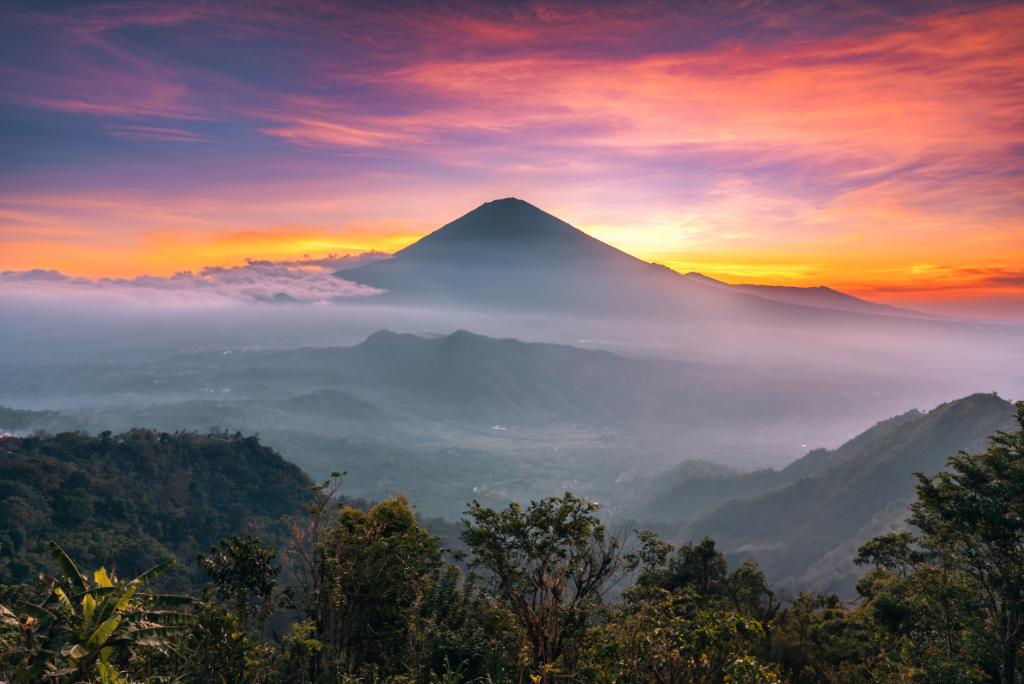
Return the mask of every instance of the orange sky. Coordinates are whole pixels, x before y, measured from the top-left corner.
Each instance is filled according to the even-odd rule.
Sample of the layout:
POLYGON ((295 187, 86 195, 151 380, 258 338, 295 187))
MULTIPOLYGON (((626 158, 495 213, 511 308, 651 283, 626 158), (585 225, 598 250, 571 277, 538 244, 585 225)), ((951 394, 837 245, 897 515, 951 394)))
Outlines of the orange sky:
POLYGON ((206 5, 112 4, 12 13, 13 58, 1 65, 4 160, 0 162, 0 271, 45 268, 90 277, 169 273, 206 266, 373 250, 393 251, 488 199, 516 195, 641 258, 735 282, 831 286, 875 299, 955 312, 1020 312, 1024 294, 1024 5, 930 3, 899 13, 886 3, 855 3, 840 11, 748 5, 744 12, 707 8, 697 12, 652 2, 634 6, 474 4, 430 11, 420 5, 388 10, 271 3, 227 16, 206 5), (43 48, 18 53, 18 40, 43 48))

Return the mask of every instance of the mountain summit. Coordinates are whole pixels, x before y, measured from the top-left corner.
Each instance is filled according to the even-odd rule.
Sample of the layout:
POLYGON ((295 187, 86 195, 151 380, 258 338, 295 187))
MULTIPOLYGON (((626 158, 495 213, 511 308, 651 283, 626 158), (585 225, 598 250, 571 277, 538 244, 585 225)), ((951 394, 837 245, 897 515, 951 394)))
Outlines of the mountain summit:
POLYGON ((597 243, 612 250, 569 224, 523 200, 511 197, 487 202, 399 252, 398 255, 418 255, 429 254, 431 250, 482 242, 520 244, 527 243, 536 246, 566 245, 579 248, 590 243, 597 243))
POLYGON ((389 298, 410 301, 548 310, 605 309, 616 304, 650 299, 656 292, 651 290, 652 279, 679 279, 673 272, 644 262, 590 236, 558 218, 514 197, 488 202, 430 234, 387 259, 340 272, 344 278, 386 290, 389 298))

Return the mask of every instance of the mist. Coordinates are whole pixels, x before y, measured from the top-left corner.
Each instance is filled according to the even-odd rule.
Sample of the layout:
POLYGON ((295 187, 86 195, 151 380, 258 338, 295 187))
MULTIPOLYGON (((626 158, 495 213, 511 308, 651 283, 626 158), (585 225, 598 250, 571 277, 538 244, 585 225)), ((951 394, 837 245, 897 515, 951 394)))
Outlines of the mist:
POLYGON ((750 318, 721 306, 685 317, 648 313, 626 316, 451 304, 432 306, 394 301, 363 285, 330 275, 319 265, 260 264, 162 279, 98 282, 46 274, 6 278, 0 288, 0 314, 8 324, 0 341, 0 406, 58 413, 26 429, 124 430, 144 425, 164 430, 221 428, 256 434, 317 478, 337 469, 350 472, 350 494, 374 498, 407 492, 425 513, 454 516, 470 498, 503 501, 548 495, 569 487, 605 502, 610 513, 620 511, 663 472, 694 458, 742 470, 784 466, 816 447, 836 447, 881 419, 977 392, 994 392, 1011 399, 1024 396, 1024 329, 1019 327, 829 312, 806 320, 750 318), (415 341, 444 340, 461 329, 483 336, 470 348, 445 347, 477 375, 463 382, 458 369, 437 373, 440 351, 417 347, 415 341), (417 336, 367 361, 365 340, 383 329, 417 336), (552 361, 547 347, 526 346, 510 355, 503 338, 570 346, 552 361), (557 401, 544 402, 552 384, 559 384, 557 401))

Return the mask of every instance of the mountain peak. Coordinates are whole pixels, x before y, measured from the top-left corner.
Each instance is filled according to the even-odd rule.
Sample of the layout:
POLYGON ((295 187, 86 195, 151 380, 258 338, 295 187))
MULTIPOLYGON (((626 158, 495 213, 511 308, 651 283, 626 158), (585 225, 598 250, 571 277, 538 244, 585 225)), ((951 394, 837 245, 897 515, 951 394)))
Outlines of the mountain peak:
POLYGON ((569 224, 525 201, 514 197, 507 197, 486 202, 401 251, 396 255, 409 254, 427 254, 437 249, 448 249, 453 246, 470 242, 530 244, 540 242, 574 243, 594 240, 569 224))
POLYGON ((678 275, 663 273, 521 199, 509 197, 486 202, 386 259, 339 272, 342 277, 388 291, 390 297, 408 301, 425 300, 435 303, 473 303, 541 309, 603 310, 618 307, 631 308, 657 300, 655 281, 675 284, 678 275))
POLYGON ((540 211, 537 207, 519 198, 509 196, 504 198, 495 199, 484 203, 481 207, 486 206, 491 206, 496 205, 503 206, 525 205, 540 211))

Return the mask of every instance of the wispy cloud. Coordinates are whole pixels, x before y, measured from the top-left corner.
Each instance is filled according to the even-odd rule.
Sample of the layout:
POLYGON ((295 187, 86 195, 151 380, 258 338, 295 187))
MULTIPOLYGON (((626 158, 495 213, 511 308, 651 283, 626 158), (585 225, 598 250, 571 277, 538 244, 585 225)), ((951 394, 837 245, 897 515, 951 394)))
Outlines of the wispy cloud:
POLYGON ((135 125, 108 126, 107 132, 114 137, 161 142, 210 142, 209 138, 205 135, 184 129, 135 125))
POLYGON ((331 146, 347 148, 356 147, 372 147, 383 148, 403 144, 409 144, 417 141, 416 137, 407 133, 385 129, 353 126, 340 123, 299 118, 288 121, 286 125, 259 129, 262 133, 287 140, 300 145, 319 146, 331 146))

